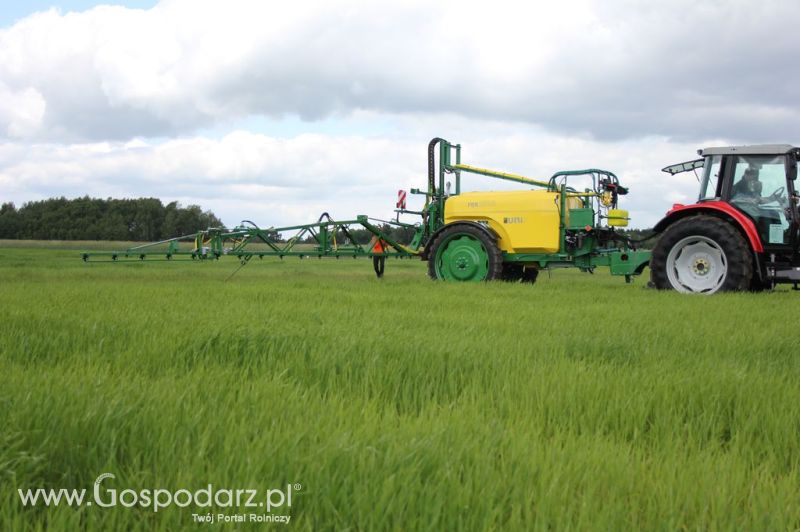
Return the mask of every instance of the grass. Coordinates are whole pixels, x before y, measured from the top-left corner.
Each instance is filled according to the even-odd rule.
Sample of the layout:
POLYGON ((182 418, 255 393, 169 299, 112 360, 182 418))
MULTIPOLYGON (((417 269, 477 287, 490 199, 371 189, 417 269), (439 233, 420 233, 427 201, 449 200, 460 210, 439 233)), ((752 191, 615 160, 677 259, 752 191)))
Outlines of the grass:
MULTIPOLYGON (((232 259, 194 263, 83 264, 74 250, 0 246, 0 516, 1 529, 174 529, 198 526, 191 516, 208 508, 170 508, 23 507, 16 490, 40 487, 91 489, 96 476, 109 471, 117 477, 106 486, 122 489, 274 488, 299 482, 290 510, 291 527, 302 530, 599 529, 797 529, 800 525, 800 361, 790 323, 800 303, 792 292, 691 297, 645 289, 645 278, 627 286, 622 279, 563 270, 541 275, 536 285, 433 283, 425 278, 425 265, 416 261, 388 261, 385 279, 375 280, 369 260, 255 260, 226 282, 238 263, 232 259)), ((248 509, 218 508, 213 513, 247 513, 248 509)))

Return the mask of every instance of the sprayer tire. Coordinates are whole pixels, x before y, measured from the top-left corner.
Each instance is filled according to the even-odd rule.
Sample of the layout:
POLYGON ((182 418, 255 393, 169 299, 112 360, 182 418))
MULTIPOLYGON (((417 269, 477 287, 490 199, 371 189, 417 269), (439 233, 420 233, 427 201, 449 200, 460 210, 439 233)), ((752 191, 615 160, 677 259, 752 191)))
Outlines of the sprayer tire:
POLYGON ((519 263, 504 263, 502 271, 500 278, 504 281, 509 282, 519 282, 522 280, 524 273, 524 265, 519 263))
POLYGON ((428 262, 428 275, 435 280, 464 281, 486 281, 500 279, 503 269, 502 256, 495 240, 489 237, 485 231, 473 226, 456 224, 442 231, 431 244, 428 262))
POLYGON ((503 270, 500 278, 504 281, 514 283, 519 282, 531 284, 535 282, 538 276, 538 270, 533 267, 526 267, 522 264, 518 263, 503 263, 503 270))
POLYGON ((537 279, 539 274, 539 270, 535 268, 531 267, 526 267, 523 274, 522 278, 522 282, 531 284, 535 283, 537 279))

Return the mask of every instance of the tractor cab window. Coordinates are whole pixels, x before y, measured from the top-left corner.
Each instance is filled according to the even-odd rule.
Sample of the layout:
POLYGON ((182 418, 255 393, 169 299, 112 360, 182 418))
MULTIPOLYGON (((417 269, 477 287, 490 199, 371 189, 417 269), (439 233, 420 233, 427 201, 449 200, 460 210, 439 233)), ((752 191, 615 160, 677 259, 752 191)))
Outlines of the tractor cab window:
POLYGON ((783 156, 741 156, 734 159, 733 177, 731 191, 731 203, 747 214, 755 221, 762 243, 777 245, 789 243, 789 221, 786 217, 785 207, 788 206, 788 196, 786 188, 786 179, 785 160, 783 156))
POLYGON ((704 166, 703 178, 701 184, 699 200, 719 198, 718 189, 719 177, 721 166, 722 157, 718 155, 709 158, 704 166))

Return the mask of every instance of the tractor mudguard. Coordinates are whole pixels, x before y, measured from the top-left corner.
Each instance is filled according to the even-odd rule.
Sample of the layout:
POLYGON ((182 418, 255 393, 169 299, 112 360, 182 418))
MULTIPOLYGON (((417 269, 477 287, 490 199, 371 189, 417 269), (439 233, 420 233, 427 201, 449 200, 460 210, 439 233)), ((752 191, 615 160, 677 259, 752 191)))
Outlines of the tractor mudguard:
POLYGON ((491 239, 496 242, 499 237, 495 231, 483 224, 477 222, 466 220, 462 220, 441 227, 434 232, 429 238, 425 247, 422 253, 420 253, 420 258, 423 260, 428 260, 430 247, 440 233, 446 229, 456 226, 468 226, 475 227, 481 230, 491 239))
POLYGON ((754 223, 751 219, 728 203, 721 201, 709 201, 701 203, 688 205, 676 204, 654 227, 655 233, 661 233, 670 225, 676 221, 685 217, 698 214, 717 214, 722 213, 725 217, 731 219, 734 224, 738 227, 747 239, 753 252, 758 253, 763 252, 763 246, 754 223))

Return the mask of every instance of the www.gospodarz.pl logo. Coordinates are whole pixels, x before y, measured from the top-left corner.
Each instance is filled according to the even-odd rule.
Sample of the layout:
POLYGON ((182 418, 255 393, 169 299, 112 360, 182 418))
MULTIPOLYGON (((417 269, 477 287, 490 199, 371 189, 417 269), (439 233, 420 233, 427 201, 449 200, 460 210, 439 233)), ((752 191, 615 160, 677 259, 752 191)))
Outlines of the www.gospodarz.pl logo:
MULTIPOLYGON (((217 489, 211 484, 197 490, 179 489, 174 491, 162 488, 126 489, 118 490, 110 486, 110 480, 117 478, 112 473, 103 473, 96 478, 92 489, 91 498, 87 498, 87 489, 47 488, 17 489, 23 506, 57 506, 64 505, 73 507, 90 506, 109 508, 117 507, 149 509, 156 513, 160 510, 172 506, 183 508, 191 507, 208 509, 211 523, 217 515, 219 520, 228 520, 226 515, 209 513, 212 508, 258 509, 269 514, 276 510, 286 511, 292 507, 292 495, 303 487, 299 484, 287 484, 285 488, 273 488, 264 490, 252 489, 237 489, 221 488, 217 489)), ((290 515, 276 515, 252 514, 254 519, 246 519, 289 523, 290 515)), ((193 514, 195 521, 201 522, 208 521, 200 516, 193 514)))

